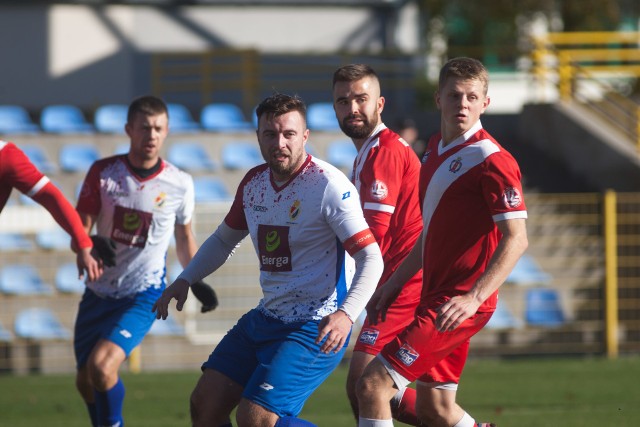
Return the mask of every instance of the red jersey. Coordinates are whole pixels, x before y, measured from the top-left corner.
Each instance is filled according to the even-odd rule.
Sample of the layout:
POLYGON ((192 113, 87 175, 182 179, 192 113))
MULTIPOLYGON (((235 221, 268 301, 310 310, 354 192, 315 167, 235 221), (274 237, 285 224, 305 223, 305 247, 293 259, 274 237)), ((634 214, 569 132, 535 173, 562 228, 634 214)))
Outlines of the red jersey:
POLYGON ((24 153, 16 146, 11 142, 0 141, 0 211, 4 208, 13 188, 16 188, 23 193, 31 197, 43 188, 50 181, 47 177, 35 167, 24 153))
MULTIPOLYGON (((414 246, 422 230, 422 220, 420 211, 419 186, 420 163, 412 149, 399 135, 387 128, 384 124, 380 124, 360 149, 355 160, 351 179, 357 189, 360 196, 365 218, 381 249, 385 266, 384 272, 379 283, 384 283, 397 268, 414 246)), ((421 280, 418 274, 413 280, 421 280)))
MULTIPOLYGON (((423 264, 424 280, 421 304, 432 308, 441 305, 444 299, 469 292, 478 278, 485 270, 499 242, 501 235, 495 223, 499 221, 528 217, 523 197, 520 171, 516 161, 478 122, 462 136, 443 147, 440 133, 429 140, 424 156, 420 177, 420 195, 423 214, 423 264)), ((497 301, 497 291, 479 307, 479 312, 494 311, 497 301)))

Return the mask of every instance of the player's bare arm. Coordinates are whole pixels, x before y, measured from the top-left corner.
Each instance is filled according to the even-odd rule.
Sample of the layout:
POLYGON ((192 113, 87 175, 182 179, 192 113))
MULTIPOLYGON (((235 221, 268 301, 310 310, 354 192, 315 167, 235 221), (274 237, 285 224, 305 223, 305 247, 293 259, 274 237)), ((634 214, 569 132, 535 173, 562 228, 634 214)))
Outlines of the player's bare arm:
MULTIPOLYGON (((94 257, 94 248, 87 248, 81 249, 73 248, 76 253, 76 264, 78 269, 79 277, 82 278, 85 270, 88 276, 88 281, 95 281, 101 276, 104 270, 104 266, 99 257, 94 257)), ((92 215, 80 212, 78 212, 81 221, 85 231, 88 236, 95 222, 96 217, 92 215)))
POLYGON ((528 246, 525 219, 512 219, 497 222, 496 224, 503 236, 499 243, 493 256, 490 261, 486 270, 479 278, 469 293, 454 297, 440 307, 438 317, 436 321, 438 328, 441 332, 452 331, 468 318, 475 314, 482 303, 502 285, 528 246))

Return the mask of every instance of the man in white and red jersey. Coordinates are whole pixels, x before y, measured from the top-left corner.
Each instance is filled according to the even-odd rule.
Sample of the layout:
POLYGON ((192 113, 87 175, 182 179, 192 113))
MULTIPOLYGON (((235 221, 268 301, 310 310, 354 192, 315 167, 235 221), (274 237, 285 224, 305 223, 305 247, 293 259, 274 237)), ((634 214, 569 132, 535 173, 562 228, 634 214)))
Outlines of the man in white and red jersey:
POLYGON ((356 190, 343 173, 329 164, 306 153, 305 145, 310 135, 306 125, 306 106, 299 97, 276 94, 264 99, 257 108, 259 145, 266 163, 251 169, 241 181, 230 211, 218 228, 201 247, 193 260, 156 303, 157 317, 165 319, 171 299, 176 298, 178 311, 183 307, 190 283, 215 271, 226 261, 243 238, 249 234, 258 257, 263 297, 257 307, 245 314, 216 347, 202 367, 203 373, 191 397, 191 416, 193 426, 231 426, 230 414, 237 405, 236 421, 239 427, 260 426, 296 427, 314 425, 297 417, 309 395, 324 381, 339 363, 346 349, 353 321, 357 319, 375 289, 382 272, 382 257, 375 239, 364 218, 356 190))
POLYGON ((169 119, 166 105, 160 98, 144 96, 133 101, 129 107, 125 130, 130 139, 129 153, 98 160, 92 165, 84 181, 77 205, 77 209, 88 233, 95 226, 99 241, 112 243, 115 254, 115 265, 107 267, 99 280, 89 283, 80 303, 75 328, 74 345, 77 368, 76 386, 87 406, 93 426, 114 426, 123 424, 122 410, 125 388, 118 374, 119 368, 130 353, 143 339, 155 320, 151 307, 165 287, 165 258, 173 234, 175 235, 177 257, 185 267, 198 249, 190 226, 194 210, 194 188, 191 176, 160 158, 159 154, 169 130, 169 119))
POLYGON ((71 237, 71 246, 77 254, 76 260, 79 277, 84 277, 85 271, 89 281, 94 281, 101 275, 102 269, 98 262, 92 257, 91 252, 93 245, 92 241, 83 228, 82 223, 76 211, 58 188, 40 171, 36 167, 20 149, 13 143, 0 140, 0 212, 4 207, 14 187, 46 208, 55 220, 71 237))
POLYGON ((428 426, 465 427, 486 426, 490 423, 478 423, 456 403, 456 391, 467 356, 470 338, 487 323, 496 307, 498 290, 528 245, 525 224, 527 213, 522 194, 521 175, 516 160, 481 127, 480 117, 489 104, 487 71, 479 61, 468 58, 456 58, 447 62, 441 69, 436 101, 441 113, 441 134, 430 139, 425 152, 420 179, 420 193, 424 229, 421 237, 405 260, 387 282, 377 290, 368 306, 371 319, 384 318, 386 310, 407 280, 422 267, 424 281, 421 299, 415 319, 398 337, 391 341, 367 367, 358 385, 359 427, 381 427, 393 425, 389 401, 399 390, 416 380, 416 410, 419 421, 428 426))
MULTIPOLYGON (((351 178, 359 193, 365 217, 381 249, 384 262, 384 271, 379 284, 384 283, 413 248, 422 231, 422 223, 418 193, 420 162, 409 144, 384 124, 381 117, 385 102, 376 72, 367 64, 349 64, 337 69, 333 76, 333 97, 336 116, 342 131, 351 138, 358 152, 354 165, 351 178)), ((351 358, 347 382, 347 392, 354 415, 358 419, 358 405, 356 393, 356 384, 366 366, 384 346, 413 321, 420 298, 422 286, 422 270, 410 278, 387 311, 385 321, 372 323, 367 317, 362 327, 351 358)), ((395 419, 408 424, 417 425, 415 413, 415 389, 403 389, 392 401, 392 410, 395 419)))

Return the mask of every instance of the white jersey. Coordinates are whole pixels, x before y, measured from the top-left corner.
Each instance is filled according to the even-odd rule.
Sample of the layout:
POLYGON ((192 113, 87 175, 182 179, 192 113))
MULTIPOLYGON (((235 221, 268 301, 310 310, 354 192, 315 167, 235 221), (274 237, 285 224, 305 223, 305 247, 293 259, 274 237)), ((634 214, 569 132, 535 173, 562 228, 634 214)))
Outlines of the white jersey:
POLYGON ((100 160, 93 164, 85 179, 78 202, 77 211, 96 216, 97 235, 109 237, 116 242, 116 267, 105 268, 104 274, 96 282, 87 282, 87 286, 99 295, 117 298, 127 297, 152 287, 161 288, 165 285, 166 265, 165 258, 176 224, 186 224, 191 222, 194 209, 194 188, 191 176, 163 160, 159 170, 149 177, 141 178, 130 169, 124 154, 100 160))
POLYGON ((248 230, 259 260, 260 270, 260 282, 264 295, 258 307, 266 314, 286 322, 317 320, 336 311, 345 298, 355 271, 355 263, 345 250, 352 254, 373 241, 363 214, 356 189, 343 173, 324 161, 308 156, 300 171, 286 183, 279 187, 272 179, 270 170, 266 164, 254 168, 242 180, 230 211, 224 221, 230 227, 237 230, 248 230))

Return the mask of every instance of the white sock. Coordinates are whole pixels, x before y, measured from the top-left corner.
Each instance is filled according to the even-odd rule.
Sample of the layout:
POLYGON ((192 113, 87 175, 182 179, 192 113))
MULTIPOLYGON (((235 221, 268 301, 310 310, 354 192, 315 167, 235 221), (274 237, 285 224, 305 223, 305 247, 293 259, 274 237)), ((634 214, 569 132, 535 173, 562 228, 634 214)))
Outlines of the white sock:
POLYGON ((358 427, 393 427, 393 421, 392 419, 384 420, 379 420, 360 417, 359 418, 358 427))
POLYGON ((463 416, 453 427, 476 427, 476 425, 475 421, 469 414, 465 412, 463 416))

